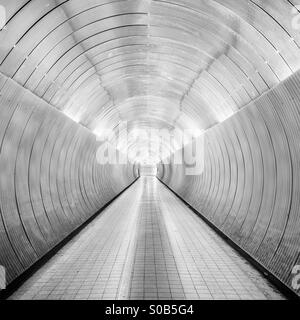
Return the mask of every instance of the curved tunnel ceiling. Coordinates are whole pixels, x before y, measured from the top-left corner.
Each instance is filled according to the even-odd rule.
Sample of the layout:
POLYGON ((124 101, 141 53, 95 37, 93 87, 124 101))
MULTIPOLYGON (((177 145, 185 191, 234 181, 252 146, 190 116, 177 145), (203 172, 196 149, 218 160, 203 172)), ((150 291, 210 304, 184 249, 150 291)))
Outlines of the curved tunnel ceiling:
POLYGON ((292 10, 296 5, 295 1, 247 0, 172 0, 168 1, 152 0, 88 0, 51 1, 47 0, 16 1, 1 1, 7 10, 7 22, 0 34, 0 71, 66 114, 72 119, 100 135, 104 129, 117 128, 120 123, 126 121, 132 128, 197 128, 203 131, 223 121, 297 71, 300 66, 300 33, 292 27, 292 10))

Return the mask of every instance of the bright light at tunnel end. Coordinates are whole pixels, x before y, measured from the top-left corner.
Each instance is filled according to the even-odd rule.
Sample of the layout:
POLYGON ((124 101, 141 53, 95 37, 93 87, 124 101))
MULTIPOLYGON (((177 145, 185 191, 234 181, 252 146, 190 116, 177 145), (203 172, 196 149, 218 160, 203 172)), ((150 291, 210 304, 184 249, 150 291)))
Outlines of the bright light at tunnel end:
POLYGON ((96 153, 97 164, 104 165, 108 164, 113 165, 127 165, 128 163, 142 165, 149 165, 156 166, 160 165, 177 166, 184 166, 186 175, 201 175, 204 169, 205 144, 204 142, 205 136, 200 130, 181 130, 177 129, 169 130, 165 128, 161 129, 151 128, 137 128, 129 129, 129 124, 125 121, 118 126, 117 130, 103 130, 100 132, 95 130, 97 141, 101 142, 96 153))

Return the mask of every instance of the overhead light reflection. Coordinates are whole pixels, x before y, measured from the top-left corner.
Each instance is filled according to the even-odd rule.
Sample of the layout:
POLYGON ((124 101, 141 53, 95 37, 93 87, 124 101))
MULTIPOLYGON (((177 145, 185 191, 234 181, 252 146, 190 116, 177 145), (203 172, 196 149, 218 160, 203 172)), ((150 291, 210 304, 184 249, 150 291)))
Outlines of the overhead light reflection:
POLYGON ((80 122, 80 117, 77 113, 76 115, 72 114, 69 110, 66 110, 62 112, 64 113, 64 114, 75 122, 78 123, 80 122))

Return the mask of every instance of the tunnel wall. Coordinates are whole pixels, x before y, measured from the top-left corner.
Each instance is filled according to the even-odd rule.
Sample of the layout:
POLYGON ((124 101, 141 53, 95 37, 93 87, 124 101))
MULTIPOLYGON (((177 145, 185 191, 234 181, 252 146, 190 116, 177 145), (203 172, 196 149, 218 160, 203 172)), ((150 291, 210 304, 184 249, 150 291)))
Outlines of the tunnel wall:
POLYGON ((185 174, 186 166, 160 164, 158 177, 239 246, 291 289, 293 276, 291 271, 295 265, 300 264, 299 254, 300 242, 300 94, 300 73, 298 72, 275 88, 264 95, 221 124, 207 131, 204 137, 204 170, 199 176, 189 176, 185 174))
POLYGON ((0 74, 0 264, 6 268, 7 274, 7 282, 9 283, 21 274, 113 198, 117 195, 134 180, 133 168, 126 166, 99 165, 95 157, 99 143, 89 131, 71 120, 39 98, 13 81, 0 74))

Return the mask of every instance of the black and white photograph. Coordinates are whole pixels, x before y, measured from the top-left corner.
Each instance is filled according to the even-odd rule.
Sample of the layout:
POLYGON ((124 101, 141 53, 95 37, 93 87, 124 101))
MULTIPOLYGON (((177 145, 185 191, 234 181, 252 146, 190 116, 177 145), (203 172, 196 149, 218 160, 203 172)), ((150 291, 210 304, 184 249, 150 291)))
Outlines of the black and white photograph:
POLYGON ((0 0, 0 318, 2 304, 37 303, 78 304, 92 302, 105 319, 129 319, 150 316, 199 317, 201 304, 209 303, 212 311, 235 302, 246 303, 249 311, 260 301, 281 303, 300 299, 300 0, 0 0))

